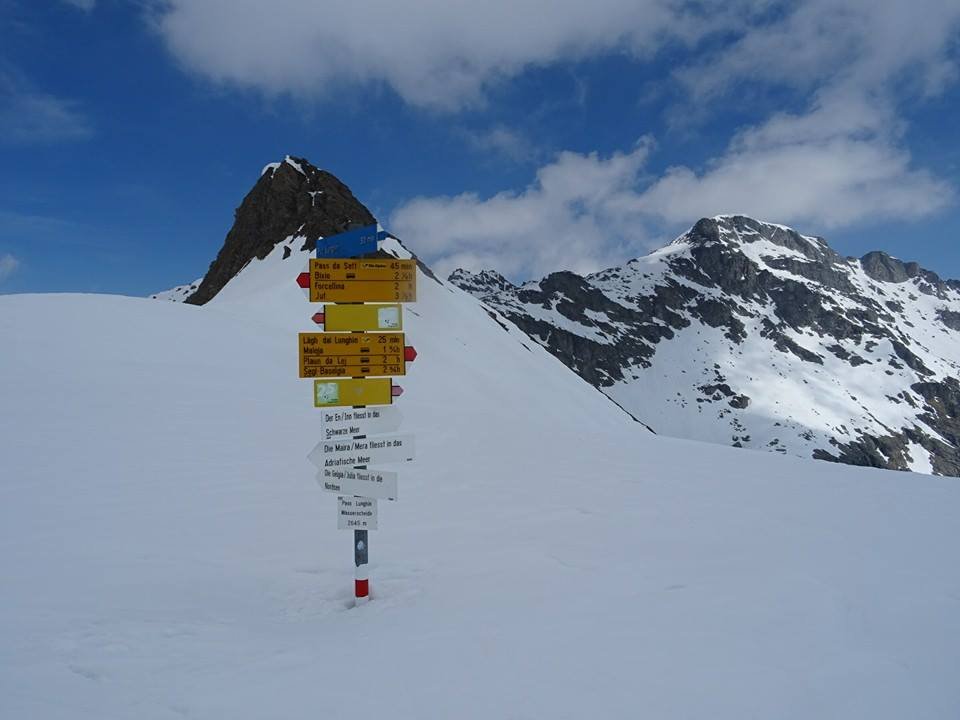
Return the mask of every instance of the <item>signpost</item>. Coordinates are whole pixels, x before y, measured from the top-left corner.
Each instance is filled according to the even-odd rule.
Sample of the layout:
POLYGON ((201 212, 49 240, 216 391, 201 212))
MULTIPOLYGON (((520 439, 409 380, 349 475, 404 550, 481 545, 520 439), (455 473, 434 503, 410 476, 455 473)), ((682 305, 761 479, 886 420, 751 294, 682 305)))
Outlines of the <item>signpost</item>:
POLYGON ((369 578, 367 572, 369 552, 368 531, 378 528, 378 499, 397 500, 398 473, 368 468, 370 464, 410 461, 414 457, 413 435, 391 434, 400 427, 402 415, 391 403, 403 394, 403 388, 393 384, 392 377, 406 375, 406 364, 417 359, 417 350, 405 344, 401 303, 416 301, 417 261, 387 257, 356 259, 360 255, 372 255, 386 234, 373 225, 318 240, 315 257, 295 281, 308 292, 309 301, 326 303, 323 309, 312 316, 313 322, 324 327, 324 333, 299 333, 299 377, 313 379, 313 406, 322 409, 323 435, 308 457, 319 469, 316 477, 324 491, 338 494, 338 528, 354 530, 355 596, 357 605, 369 599, 369 578))

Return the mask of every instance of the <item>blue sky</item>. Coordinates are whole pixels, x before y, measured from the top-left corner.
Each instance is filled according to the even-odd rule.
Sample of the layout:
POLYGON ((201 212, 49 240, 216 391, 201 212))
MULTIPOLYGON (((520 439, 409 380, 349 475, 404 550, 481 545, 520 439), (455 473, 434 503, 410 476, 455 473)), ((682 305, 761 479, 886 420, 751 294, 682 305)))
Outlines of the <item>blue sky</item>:
POLYGON ((496 268, 517 281, 558 269, 593 270, 648 252, 706 215, 737 211, 825 236, 839 252, 855 255, 880 248, 951 277, 960 277, 960 71, 960 3, 934 0, 910 4, 855 0, 699 0, 595 0, 587 5, 566 0, 440 0, 343 2, 223 0, 0 0, 0 292, 81 291, 144 295, 200 277, 219 249, 239 203, 266 163, 297 154, 338 175, 387 227, 445 273, 456 266, 496 268))

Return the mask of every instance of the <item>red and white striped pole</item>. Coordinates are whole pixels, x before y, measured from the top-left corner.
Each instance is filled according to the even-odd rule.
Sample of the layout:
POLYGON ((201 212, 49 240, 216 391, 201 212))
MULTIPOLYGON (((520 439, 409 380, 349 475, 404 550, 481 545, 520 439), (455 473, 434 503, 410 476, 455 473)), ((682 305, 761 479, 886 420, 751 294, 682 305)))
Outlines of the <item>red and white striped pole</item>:
POLYGON ((355 605, 360 605, 366 603, 369 599, 368 553, 368 530, 354 530, 355 560, 355 605))

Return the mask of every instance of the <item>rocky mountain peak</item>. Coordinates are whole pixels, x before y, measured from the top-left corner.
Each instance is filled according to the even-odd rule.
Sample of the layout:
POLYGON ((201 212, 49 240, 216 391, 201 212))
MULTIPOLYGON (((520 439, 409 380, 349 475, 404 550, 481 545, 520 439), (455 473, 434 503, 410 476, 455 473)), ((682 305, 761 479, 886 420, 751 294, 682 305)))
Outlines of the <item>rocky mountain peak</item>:
POLYGON ((516 287, 495 273, 454 273, 450 279, 506 316, 578 373, 658 432, 865 465, 960 475, 960 384, 960 284, 881 252, 869 253, 860 260, 840 256, 821 238, 804 235, 791 228, 736 214, 702 219, 665 249, 585 277, 564 271, 516 287))
POLYGON ((474 295, 481 295, 503 291, 516 288, 516 287, 499 273, 493 270, 484 270, 476 273, 462 269, 455 269, 450 276, 450 281, 474 295))
POLYGON ((356 199, 348 187, 332 174, 319 169, 303 158, 287 156, 283 161, 267 165, 256 183, 236 210, 234 223, 227 235, 224 244, 199 286, 185 302, 201 305, 209 301, 244 267, 255 258, 264 259, 276 245, 292 237, 303 238, 302 248, 312 250, 319 238, 337 234, 355 227, 373 224, 378 222, 365 206, 356 199))

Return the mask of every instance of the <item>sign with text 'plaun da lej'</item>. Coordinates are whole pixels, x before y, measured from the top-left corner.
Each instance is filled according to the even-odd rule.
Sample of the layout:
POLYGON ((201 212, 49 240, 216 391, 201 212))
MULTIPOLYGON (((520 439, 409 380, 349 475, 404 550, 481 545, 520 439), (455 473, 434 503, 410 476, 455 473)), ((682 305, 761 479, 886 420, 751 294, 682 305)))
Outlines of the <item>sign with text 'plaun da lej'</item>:
POLYGON ((393 433, 401 427, 401 413, 392 404, 404 391, 392 378, 405 375, 418 353, 405 343, 401 303, 416 301, 417 261, 390 257, 369 257, 377 252, 377 242, 387 235, 374 224, 319 240, 308 268, 295 279, 298 285, 308 292, 309 301, 326 303, 310 317, 313 323, 323 326, 324 332, 303 332, 298 335, 298 377, 313 379, 312 399, 315 407, 321 410, 320 441, 307 457, 319 468, 316 478, 324 490, 338 495, 338 528, 354 530, 355 596, 358 604, 370 597, 367 567, 369 548, 368 531, 378 529, 378 499, 397 500, 399 473, 370 465, 409 462, 414 456, 413 435, 393 433))
POLYGON ((315 333, 299 333, 299 370, 301 378, 328 377, 352 377, 406 375, 404 333, 361 332, 341 333, 315 333))

